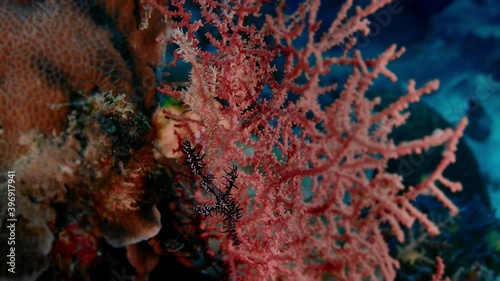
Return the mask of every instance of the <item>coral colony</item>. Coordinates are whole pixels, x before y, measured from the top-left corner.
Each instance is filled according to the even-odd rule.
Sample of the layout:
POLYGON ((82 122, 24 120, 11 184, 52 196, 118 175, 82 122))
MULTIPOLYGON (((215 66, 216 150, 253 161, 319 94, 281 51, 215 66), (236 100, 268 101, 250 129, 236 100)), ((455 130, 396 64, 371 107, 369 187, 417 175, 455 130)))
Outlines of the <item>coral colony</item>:
MULTIPOLYGON (((346 0, 331 23, 319 21, 320 0, 308 0, 292 9, 284 1, 242 0, 151 0, 53 1, 7 0, 0 3, 1 29, 0 53, 1 199, 8 193, 6 171, 15 171, 15 218, 6 217, 6 201, 0 203, 2 242, 7 219, 15 219, 15 250, 2 252, 0 280, 130 280, 162 280, 168 276, 182 280, 337 280, 342 281, 395 280, 402 260, 390 252, 389 240, 408 241, 408 229, 418 222, 431 237, 441 234, 437 223, 415 203, 418 197, 432 198, 451 215, 459 213, 449 194, 462 190, 461 184, 443 176, 444 170, 455 161, 456 148, 468 122, 463 118, 454 129, 438 129, 423 138, 397 143, 390 137, 395 128, 406 124, 409 106, 440 87, 437 79, 421 85, 410 79, 405 93, 392 103, 382 94, 369 99, 369 88, 377 80, 395 83, 398 77, 387 66, 402 55, 405 49, 392 44, 377 56, 367 58, 356 48, 357 38, 370 34, 368 17, 390 4, 392 0, 370 0, 365 6, 354 7, 353 0, 346 0), (443 146, 442 160, 424 180, 413 186, 404 186, 402 176, 387 171, 389 160, 443 146), (15 275, 5 269, 5 255, 15 252, 15 275), (154 72, 165 66, 165 60, 169 61, 166 73, 154 72), (162 84, 156 89, 154 82, 160 75, 162 84), (349 74, 341 74, 338 69, 349 70, 349 74)), ((428 258, 433 269, 425 275, 435 281, 444 279, 446 261, 437 255, 428 258)))
MULTIPOLYGON (((206 150, 214 152, 204 159, 215 172, 224 170, 228 163, 237 163, 246 171, 239 174, 240 187, 233 195, 240 204, 243 215, 237 229, 240 245, 232 248, 231 241, 221 241, 220 245, 233 280, 259 280, 268 279, 318 280, 327 274, 338 280, 394 280, 399 262, 390 256, 380 224, 389 223, 393 234, 402 242, 405 238, 402 226, 409 227, 417 220, 433 235, 440 234, 437 226, 411 203, 420 194, 432 194, 456 215, 458 210, 438 187, 438 183, 454 191, 460 190, 461 186, 442 177, 445 168, 454 161, 454 151, 468 121, 462 120, 456 130, 436 130, 434 134, 419 140, 394 144, 388 136, 393 127, 403 125, 408 115, 402 111, 422 96, 438 88, 438 81, 432 81, 417 89, 415 80, 408 83, 407 94, 377 113, 373 109, 384 97, 369 99, 364 95, 376 78, 383 77, 396 82, 396 75, 387 68, 388 63, 402 55, 404 49, 391 46, 377 58, 364 59, 359 51, 354 49, 356 32, 369 33, 367 17, 391 1, 373 1, 364 8, 358 7, 351 17, 352 1, 346 1, 325 34, 316 34, 320 24, 316 18, 320 1, 306 1, 292 15, 285 15, 284 4, 278 6, 274 16, 261 14, 261 1, 200 1, 201 19, 194 21, 182 1, 172 1, 168 9, 155 1, 155 6, 174 21, 170 41, 178 46, 175 57, 191 65, 190 84, 180 90, 166 84, 159 90, 185 103, 204 129, 198 138, 206 150), (448 142, 443 159, 434 172, 421 184, 407 188, 402 185, 400 176, 384 172, 389 160, 448 142), (327 77, 336 66, 351 66, 352 72, 343 85, 328 82, 327 77), (319 98, 333 91, 339 94, 331 104, 320 104, 319 98), (304 200, 303 188, 311 189, 312 195, 304 200), (265 20, 252 24, 250 19, 263 16, 265 20), (200 33, 209 41, 203 44, 198 38, 200 33), (344 50, 339 55, 334 50, 340 47, 344 50), (268 98, 261 98, 266 91, 271 93, 268 98), (375 171, 369 177, 367 171, 375 171)), ((206 225, 206 233, 216 233, 216 226, 206 225)))

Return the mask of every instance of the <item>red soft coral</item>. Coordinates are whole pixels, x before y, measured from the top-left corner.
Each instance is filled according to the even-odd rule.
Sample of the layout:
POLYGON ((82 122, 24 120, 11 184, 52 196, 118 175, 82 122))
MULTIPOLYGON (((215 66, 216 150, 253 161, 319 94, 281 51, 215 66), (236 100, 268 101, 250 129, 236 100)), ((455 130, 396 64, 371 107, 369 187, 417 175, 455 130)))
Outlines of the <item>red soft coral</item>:
MULTIPOLYGON (((189 86, 181 91, 165 86, 161 91, 182 101, 189 106, 190 111, 200 117, 199 123, 204 129, 196 141, 202 144, 208 153, 206 158, 207 166, 215 175, 220 175, 229 163, 237 163, 242 171, 236 184, 241 188, 235 192, 235 198, 242 204, 243 216, 237 227, 241 245, 235 246, 220 233, 220 227, 209 220, 205 237, 218 239, 226 261, 232 269, 233 280, 318 280, 327 273, 337 280, 393 280, 399 262, 391 257, 380 227, 381 223, 388 223, 399 240, 405 239, 401 225, 411 226, 416 219, 424 224, 432 235, 439 232, 434 223, 411 204, 420 193, 433 194, 455 214, 457 209, 436 186, 436 181, 458 192, 460 184, 451 182, 442 176, 443 170, 455 160, 454 153, 467 121, 463 120, 455 130, 437 130, 431 136, 395 145, 388 135, 393 128, 404 124, 409 114, 401 112, 421 97, 438 88, 438 81, 432 81, 420 88, 411 80, 406 95, 379 112, 374 112, 374 106, 380 103, 381 98, 369 99, 364 95, 375 79, 381 76, 396 82, 396 76, 386 66, 405 51, 391 46, 377 58, 364 59, 358 50, 354 50, 356 33, 369 34, 367 17, 391 1, 373 0, 365 8, 357 7, 352 14, 352 0, 343 5, 326 33, 317 35, 320 24, 317 18, 320 0, 308 0, 291 15, 284 14, 284 4, 279 5, 274 16, 267 16, 264 21, 260 21, 264 1, 253 0, 239 1, 195 1, 201 7, 201 20, 190 22, 191 15, 183 8, 184 0, 173 0, 168 8, 152 3, 176 22, 170 40, 180 47, 175 54, 192 66, 189 86), (443 160, 432 175, 419 186, 404 188, 401 177, 384 171, 389 160, 449 142, 443 160), (323 106, 317 98, 337 90, 337 84, 325 83, 325 78, 336 66, 349 66, 352 71, 333 103, 323 106), (204 35, 213 51, 205 50, 199 40, 204 35), (296 47, 306 37, 305 47, 296 47), (262 97, 267 91, 272 93, 268 99, 262 97)), ((201 203, 210 202, 199 196, 201 203)))

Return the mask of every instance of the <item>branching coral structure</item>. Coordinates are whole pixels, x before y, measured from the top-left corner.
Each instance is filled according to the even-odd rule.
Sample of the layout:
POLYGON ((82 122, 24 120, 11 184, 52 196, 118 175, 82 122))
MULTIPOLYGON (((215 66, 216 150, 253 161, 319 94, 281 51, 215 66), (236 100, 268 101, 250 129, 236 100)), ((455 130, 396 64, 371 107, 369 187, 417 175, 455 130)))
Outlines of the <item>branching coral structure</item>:
MULTIPOLYGON (((387 65, 402 55, 405 49, 390 46, 376 58, 364 58, 356 48, 357 36, 366 36, 370 33, 368 17, 392 1, 388 0, 372 0, 366 6, 353 8, 353 1, 346 1, 341 7, 335 20, 327 25, 323 34, 317 32, 322 24, 317 18, 320 0, 307 0, 293 13, 287 14, 284 3, 274 6, 258 0, 238 1, 195 0, 201 12, 197 18, 186 8, 184 0, 171 0, 167 7, 160 1, 150 0, 151 4, 173 20, 170 42, 177 45, 174 64, 179 58, 192 67, 188 87, 180 88, 167 84, 160 89, 165 94, 181 100, 198 119, 191 120, 203 128, 200 134, 187 136, 202 145, 208 153, 204 159, 214 174, 221 173, 229 163, 236 163, 242 170, 235 182, 240 188, 232 195, 241 205, 243 217, 235 230, 241 245, 234 247, 232 240, 221 235, 218 226, 209 224, 204 228, 207 240, 220 242, 211 252, 213 257, 222 259, 230 268, 232 280, 318 280, 329 277, 339 280, 394 280, 399 263, 391 256, 381 228, 382 224, 390 225, 393 234, 402 242, 405 238, 403 229, 418 220, 432 236, 439 233, 438 226, 411 203, 420 195, 434 195, 453 215, 459 211, 438 186, 444 186, 454 192, 461 191, 461 184, 442 177, 443 170, 455 160, 456 146, 467 123, 464 118, 455 129, 436 130, 425 138, 395 144, 389 136, 393 128, 404 124, 409 115, 404 109, 440 86, 436 79, 418 88, 415 81, 409 81, 406 94, 379 112, 373 109, 384 97, 369 99, 365 94, 378 78, 395 82, 397 78, 387 65), (419 185, 405 187, 400 176, 386 171, 388 161, 412 153, 421 153, 430 147, 446 145, 442 160, 433 173, 419 185), (351 69, 345 80, 336 69, 351 69)), ((206 198, 198 193, 198 202, 207 202, 206 198)), ((188 128, 189 120, 185 120, 186 125, 178 127, 188 128)), ((166 118, 179 118, 166 113, 166 118)))
MULTIPOLYGON (((440 233, 439 227, 415 201, 420 196, 432 197, 454 216, 459 210, 443 191, 459 192, 463 186, 442 174, 455 160, 456 148, 468 122, 464 117, 454 129, 437 129, 425 138, 396 143, 390 134, 409 119, 408 106, 440 87, 437 79, 418 86, 415 80, 408 81, 406 93, 393 103, 382 103, 386 97, 367 95, 374 82, 396 83, 397 77, 387 66, 406 51, 392 44, 376 57, 366 58, 357 47, 358 37, 370 35, 370 16, 390 4, 391 0, 360 1, 364 6, 354 7, 354 0, 346 0, 330 23, 318 20, 321 0, 307 0, 295 8, 284 1, 250 0, 44 0, 7 0, 0 3, 0 16, 5 26, 0 32, 0 87, 0 171, 16 170, 17 257, 31 266, 19 267, 19 280, 90 280, 95 265, 104 259, 103 246, 127 247, 127 258, 136 272, 136 280, 144 279, 164 265, 180 264, 203 275, 232 280, 336 280, 340 281, 395 280, 400 263, 397 256, 391 256, 387 242, 390 237, 404 243, 406 230, 418 222, 431 237, 440 233), (433 172, 415 186, 404 186, 402 176, 388 172, 389 161, 404 156, 432 151, 435 146, 443 146, 442 159, 433 172), (154 116, 157 66, 163 63, 167 44, 176 48, 164 85, 157 89, 176 102, 174 107, 158 108, 154 116), (189 68, 189 81, 167 80, 189 68), (183 167, 170 158, 182 157, 191 175, 183 174, 183 167), (222 218, 219 222, 199 219, 214 214, 222 218), (157 255, 170 255, 168 260, 157 255), (196 180, 200 188, 192 188, 196 180)), ((446 280, 443 259, 428 260, 437 267, 433 280, 446 280)), ((5 254, 0 259, 0 280, 6 279, 5 254)), ((0 203, 0 227, 5 228, 6 207, 0 203)), ((0 193, 6 194, 8 180, 0 175, 0 193)))

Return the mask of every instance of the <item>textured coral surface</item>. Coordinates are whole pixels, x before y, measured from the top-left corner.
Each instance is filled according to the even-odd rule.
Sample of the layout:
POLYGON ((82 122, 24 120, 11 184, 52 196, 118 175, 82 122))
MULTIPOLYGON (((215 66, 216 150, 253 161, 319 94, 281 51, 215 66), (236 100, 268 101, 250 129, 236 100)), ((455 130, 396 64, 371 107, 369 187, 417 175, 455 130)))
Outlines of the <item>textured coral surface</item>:
MULTIPOLYGON (((33 129, 46 134, 59 133, 64 129, 71 102, 79 98, 78 92, 88 93, 110 91, 118 94, 125 93, 139 102, 151 102, 151 96, 154 96, 154 73, 152 67, 161 63, 163 47, 154 41, 166 28, 159 13, 153 13, 153 23, 146 32, 139 29, 141 20, 134 16, 135 2, 100 1, 87 6, 83 0, 79 6, 74 1, 29 1, 7 0, 0 3, 0 92, 0 123, 3 127, 3 134, 0 140, 0 167, 4 167, 27 149, 19 144, 20 134, 33 129), (87 12, 97 7, 104 11, 102 15, 92 16, 87 12)), ((149 18, 145 17, 144 22, 148 22, 149 18)))
MULTIPOLYGON (((77 278, 77 272, 90 264, 102 236, 114 245, 127 245, 155 235, 160 229, 160 215, 154 206, 157 201, 146 198, 145 184, 152 178, 153 156, 152 146, 148 139, 148 115, 154 104, 156 66, 162 63, 165 44, 157 43, 155 39, 166 31, 166 24, 161 14, 147 7, 140 1, 124 1, 9 0, 0 2, 0 142, 0 171, 16 170, 16 217, 19 222, 17 230, 17 258, 34 261, 29 267, 19 267, 15 279, 28 280, 38 277, 49 265, 53 270, 44 279, 62 280, 63 276, 77 278), (51 251, 50 266, 45 257, 51 251), (84 247, 75 247, 80 242, 84 247)), ((1 176, 0 181, 2 201, 7 191, 7 180, 1 176)), ((2 254, 1 279, 7 273, 5 259, 2 254)), ((6 210, 2 205, 1 225, 4 230, 6 210)))

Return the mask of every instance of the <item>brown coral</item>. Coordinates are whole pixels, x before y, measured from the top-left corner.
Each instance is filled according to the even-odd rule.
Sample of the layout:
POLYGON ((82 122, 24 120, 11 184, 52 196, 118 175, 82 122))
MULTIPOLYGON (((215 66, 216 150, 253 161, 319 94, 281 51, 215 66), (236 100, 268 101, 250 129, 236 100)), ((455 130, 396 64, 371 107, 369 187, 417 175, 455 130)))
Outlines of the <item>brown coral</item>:
POLYGON ((166 26, 158 12, 151 15, 155 20, 147 30, 140 30, 141 24, 148 18, 138 19, 134 16, 135 1, 129 0, 118 5, 117 1, 89 1, 79 6, 68 1, 31 1, 7 0, 0 3, 0 18, 2 23, 0 27, 0 103, 0 123, 2 127, 2 134, 0 140, 0 168, 5 168, 22 153, 26 152, 26 147, 19 144, 19 137, 24 132, 35 130, 47 134, 58 133, 62 131, 65 125, 70 103, 78 97, 77 92, 87 93, 109 91, 128 94, 136 102, 146 101, 150 107, 154 93, 154 74, 153 67, 161 63, 164 46, 156 43, 155 38, 165 32, 166 26), (97 10, 102 11, 102 17, 107 19, 110 24, 85 12, 97 10))
MULTIPOLYGON (((153 11, 140 1, 90 0, 73 1, 64 0, 8 0, 0 2, 0 126, 0 171, 16 169, 19 181, 17 188, 19 204, 17 218, 24 221, 28 227, 20 228, 18 235, 31 243, 29 248, 19 249, 19 258, 34 256, 41 258, 25 281, 35 277, 47 266, 44 256, 50 248, 53 234, 61 233, 67 224, 78 224, 90 235, 100 235, 115 245, 130 244, 155 235, 160 229, 160 217, 147 188, 147 180, 152 181, 154 170, 153 148, 148 134, 147 119, 154 104, 155 84, 155 68, 161 64, 165 45, 156 42, 156 37, 161 36, 167 27, 160 12, 153 11), (50 234, 32 238, 34 226, 50 234), (54 204, 58 204, 58 210, 53 209, 54 204)), ((1 209, 0 220, 5 215, 1 209)), ((0 181, 0 191, 4 187, 0 181)))

